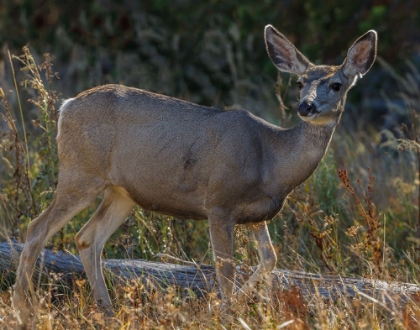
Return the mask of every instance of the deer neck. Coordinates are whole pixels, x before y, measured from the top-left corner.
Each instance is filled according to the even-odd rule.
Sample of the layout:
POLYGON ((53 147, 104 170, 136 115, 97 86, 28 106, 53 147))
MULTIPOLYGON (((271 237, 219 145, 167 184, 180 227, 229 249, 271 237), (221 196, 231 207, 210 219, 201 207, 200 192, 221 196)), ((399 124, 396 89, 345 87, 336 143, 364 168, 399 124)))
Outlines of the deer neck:
POLYGON ((316 125, 302 121, 294 127, 290 129, 278 131, 278 138, 281 142, 276 149, 274 157, 275 166, 273 166, 276 172, 278 188, 285 190, 277 193, 281 194, 288 194, 297 186, 304 182, 312 174, 319 164, 326 152, 337 124, 331 125, 316 125))

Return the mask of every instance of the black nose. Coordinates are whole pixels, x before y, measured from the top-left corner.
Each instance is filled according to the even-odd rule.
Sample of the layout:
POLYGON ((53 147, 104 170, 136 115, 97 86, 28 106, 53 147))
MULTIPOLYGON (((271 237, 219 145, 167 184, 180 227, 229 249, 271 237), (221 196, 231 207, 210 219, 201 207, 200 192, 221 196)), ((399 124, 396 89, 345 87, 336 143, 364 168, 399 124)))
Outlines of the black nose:
POLYGON ((315 106, 313 103, 306 100, 301 102, 298 105, 298 111, 301 116, 308 116, 310 113, 315 111, 315 106))

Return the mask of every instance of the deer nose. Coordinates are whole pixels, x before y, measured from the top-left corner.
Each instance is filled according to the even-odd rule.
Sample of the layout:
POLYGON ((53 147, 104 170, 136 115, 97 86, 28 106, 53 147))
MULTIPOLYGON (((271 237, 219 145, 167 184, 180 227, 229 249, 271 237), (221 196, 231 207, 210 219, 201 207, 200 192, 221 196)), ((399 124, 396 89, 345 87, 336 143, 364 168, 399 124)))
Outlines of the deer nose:
POLYGON ((298 105, 298 111, 301 116, 308 116, 311 112, 315 110, 315 106, 313 103, 306 100, 301 102, 298 105))

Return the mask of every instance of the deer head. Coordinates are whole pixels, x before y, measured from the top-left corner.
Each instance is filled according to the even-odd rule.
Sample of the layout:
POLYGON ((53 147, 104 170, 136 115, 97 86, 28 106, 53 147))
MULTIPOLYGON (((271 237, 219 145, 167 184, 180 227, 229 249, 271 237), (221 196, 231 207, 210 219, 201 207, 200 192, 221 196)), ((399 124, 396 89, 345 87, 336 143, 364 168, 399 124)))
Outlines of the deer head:
POLYGON ((355 84, 358 79, 363 77, 369 70, 375 61, 377 49, 377 34, 374 30, 370 30, 355 41, 348 51, 347 57, 340 66, 316 65, 312 63, 282 34, 271 25, 267 25, 265 29, 265 38, 266 46, 269 56, 273 63, 280 71, 285 72, 293 73, 298 75, 297 85, 299 89, 300 97, 298 105, 298 113, 301 119, 316 125, 336 125, 343 111, 347 92, 355 84))

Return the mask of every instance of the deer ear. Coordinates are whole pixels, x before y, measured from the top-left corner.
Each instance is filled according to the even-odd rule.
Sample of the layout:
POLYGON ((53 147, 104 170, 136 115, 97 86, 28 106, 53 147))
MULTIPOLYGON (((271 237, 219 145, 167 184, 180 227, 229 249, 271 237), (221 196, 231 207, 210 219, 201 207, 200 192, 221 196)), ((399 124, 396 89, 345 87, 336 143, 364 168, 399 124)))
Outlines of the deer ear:
POLYGON ((354 76, 359 76, 360 78, 367 73, 373 64, 376 58, 377 48, 377 34, 375 30, 370 30, 358 39, 355 42, 350 48, 346 59, 343 64, 343 71, 345 75, 349 77, 354 76))
POLYGON ((301 75, 305 72, 308 66, 312 65, 308 59, 296 49, 296 47, 282 34, 270 25, 265 26, 265 34, 264 32, 266 47, 267 51, 270 58, 273 63, 280 71, 293 73, 301 75))

